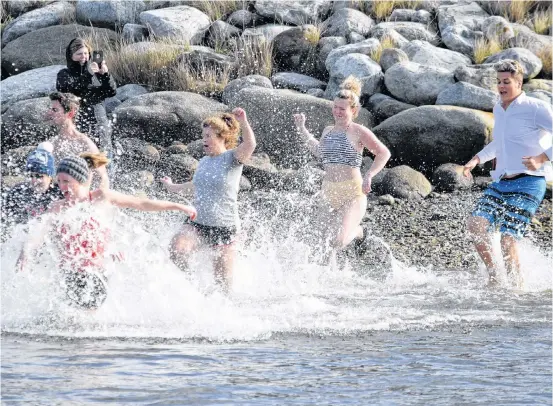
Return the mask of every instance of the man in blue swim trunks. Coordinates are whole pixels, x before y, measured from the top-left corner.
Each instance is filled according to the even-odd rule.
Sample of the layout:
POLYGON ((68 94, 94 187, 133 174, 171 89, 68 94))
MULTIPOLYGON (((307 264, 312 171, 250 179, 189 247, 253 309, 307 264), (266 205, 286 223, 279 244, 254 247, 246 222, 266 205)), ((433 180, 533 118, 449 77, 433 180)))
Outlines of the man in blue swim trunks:
POLYGON ((546 187, 546 175, 550 181, 551 169, 553 112, 550 105, 538 99, 530 98, 522 91, 523 69, 519 62, 512 60, 502 60, 496 66, 500 100, 493 108, 495 123, 492 135, 494 139, 464 166, 464 174, 468 177, 473 167, 496 158, 496 168, 491 173, 493 181, 484 192, 468 221, 468 230, 474 241, 476 249, 488 269, 490 285, 497 284, 497 262, 493 255, 490 232, 498 228, 501 234, 501 249, 508 275, 516 287, 523 288, 523 283, 516 241, 523 237, 533 216, 544 198, 546 187))

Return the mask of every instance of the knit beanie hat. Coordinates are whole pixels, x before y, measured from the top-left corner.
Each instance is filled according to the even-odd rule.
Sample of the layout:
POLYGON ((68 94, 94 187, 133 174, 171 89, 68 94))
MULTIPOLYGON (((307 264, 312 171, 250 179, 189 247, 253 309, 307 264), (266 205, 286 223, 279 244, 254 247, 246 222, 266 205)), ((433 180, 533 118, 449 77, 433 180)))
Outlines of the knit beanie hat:
POLYGON ((48 142, 44 142, 39 145, 36 150, 35 150, 28 156, 27 161, 26 169, 30 172, 48 176, 52 178, 55 174, 55 169, 54 158, 51 152, 53 148, 52 144, 48 142))
POLYGON ((74 156, 63 158, 58 165, 56 174, 65 173, 72 177, 80 183, 83 184, 87 182, 89 177, 89 168, 86 160, 80 157, 74 156))

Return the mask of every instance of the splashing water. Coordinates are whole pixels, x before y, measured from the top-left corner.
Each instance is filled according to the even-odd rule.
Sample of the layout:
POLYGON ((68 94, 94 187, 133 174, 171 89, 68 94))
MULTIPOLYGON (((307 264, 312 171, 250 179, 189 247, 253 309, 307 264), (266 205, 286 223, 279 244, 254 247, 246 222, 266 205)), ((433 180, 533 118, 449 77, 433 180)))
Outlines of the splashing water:
MULTIPOLYGON (((406 266, 395 259, 385 241, 372 236, 373 243, 383 246, 390 255, 391 272, 385 277, 369 269, 363 261, 348 260, 337 268, 317 265, 313 258, 314 247, 302 236, 306 233, 308 204, 288 194, 279 201, 276 208, 250 202, 243 222, 242 243, 233 278, 232 292, 227 296, 221 293, 214 282, 208 252, 200 251, 191 257, 191 272, 181 272, 169 259, 168 246, 184 219, 178 214, 138 214, 100 207, 94 207, 94 218, 111 227, 111 242, 106 255, 123 252, 125 259, 122 263, 106 259, 105 273, 108 279, 108 296, 104 304, 96 311, 79 310, 67 303, 59 275, 59 249, 55 238, 47 236, 38 256, 29 265, 30 271, 14 273, 16 260, 27 235, 22 226, 18 226, 2 248, 2 332, 82 337, 156 337, 178 339, 205 339, 218 341, 266 339, 276 334, 353 334, 360 331, 430 329, 456 325, 461 322, 477 325, 501 325, 506 323, 548 320, 549 307, 541 296, 550 294, 551 278, 549 267, 551 256, 540 252, 526 241, 521 244, 521 256, 526 282, 526 293, 501 289, 490 291, 485 288, 486 275, 482 267, 476 273, 465 270, 424 269, 406 266), (515 309, 507 298, 528 304, 515 309)), ((64 223, 74 221, 83 212, 69 210, 61 216, 64 223)), ((41 228, 41 222, 33 219, 28 227, 35 232, 41 228)))

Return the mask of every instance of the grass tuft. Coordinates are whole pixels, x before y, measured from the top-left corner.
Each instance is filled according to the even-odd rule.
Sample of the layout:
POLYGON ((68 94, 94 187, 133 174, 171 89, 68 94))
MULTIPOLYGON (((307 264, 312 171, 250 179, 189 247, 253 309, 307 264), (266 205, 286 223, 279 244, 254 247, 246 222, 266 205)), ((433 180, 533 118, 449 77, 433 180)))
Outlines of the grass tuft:
POLYGON ((534 0, 513 0, 505 10, 504 17, 512 22, 523 24, 528 18, 530 10, 538 3, 534 0))
POLYGON ((552 26, 553 21, 553 17, 550 9, 545 9, 547 10, 539 11, 535 12, 532 20, 534 27, 535 32, 539 34, 546 34, 552 26))
POLYGON ((238 77, 255 74, 265 76, 270 78, 272 74, 273 66, 272 54, 273 48, 271 43, 263 36, 252 36, 248 37, 240 37, 235 43, 235 47, 234 56, 236 60, 240 62, 237 73, 238 77))
POLYGON ((378 47, 370 53, 369 57, 374 61, 378 63, 380 63, 381 56, 384 49, 395 48, 397 47, 397 45, 393 38, 389 37, 391 36, 385 35, 387 36, 383 36, 378 47))
POLYGON ((189 2, 189 5, 198 9, 208 15, 212 21, 220 20, 227 17, 235 11, 247 8, 247 1, 243 0, 198 0, 189 2))
POLYGON ((484 38, 482 39, 477 39, 475 43, 473 57, 476 64, 481 64, 486 58, 499 52, 503 49, 500 43, 496 40, 489 40, 484 38))
POLYGON ((221 70, 213 68, 207 67, 203 65, 197 68, 193 68, 189 64, 183 63, 179 63, 172 73, 175 87, 171 90, 186 91, 202 94, 206 96, 220 96, 231 78, 230 69, 221 70))
POLYGON ((321 36, 321 29, 320 25, 310 25, 304 32, 304 37, 311 45, 315 46, 319 43, 321 36))
POLYGON ((548 46, 544 46, 536 55, 541 59, 542 63, 542 72, 547 78, 552 79, 552 72, 553 57, 552 46, 550 45, 548 46))

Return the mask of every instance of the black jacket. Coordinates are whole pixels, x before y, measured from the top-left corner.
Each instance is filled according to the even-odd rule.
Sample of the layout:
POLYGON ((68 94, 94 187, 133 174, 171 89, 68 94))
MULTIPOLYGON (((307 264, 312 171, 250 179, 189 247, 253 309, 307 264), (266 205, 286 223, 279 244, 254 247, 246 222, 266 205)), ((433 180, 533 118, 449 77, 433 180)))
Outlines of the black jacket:
POLYGON ((100 86, 93 86, 92 81, 93 76, 88 71, 86 65, 81 66, 80 63, 73 61, 70 54, 70 50, 68 45, 66 52, 67 67, 58 72, 57 78, 56 89, 61 92, 66 93, 71 93, 80 98, 80 107, 77 121, 83 120, 84 121, 95 122, 94 112, 92 106, 103 102, 106 98, 116 96, 116 84, 112 76, 108 73, 102 75, 98 74, 94 75, 99 79, 100 86))

